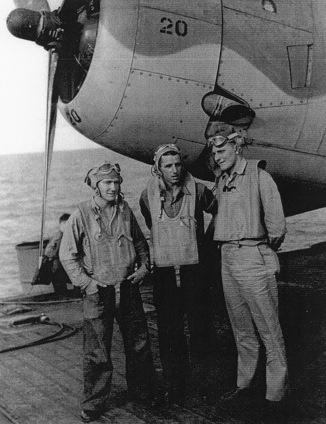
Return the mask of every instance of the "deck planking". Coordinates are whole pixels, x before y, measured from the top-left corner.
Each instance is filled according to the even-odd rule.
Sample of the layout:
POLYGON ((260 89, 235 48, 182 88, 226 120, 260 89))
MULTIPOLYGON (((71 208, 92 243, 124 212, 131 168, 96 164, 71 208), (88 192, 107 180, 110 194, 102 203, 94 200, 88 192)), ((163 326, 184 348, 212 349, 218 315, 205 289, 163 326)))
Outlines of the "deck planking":
MULTIPOLYGON (((71 424, 80 423, 80 400, 82 392, 82 305, 80 301, 69 303, 55 303, 31 304, 29 314, 45 313, 54 321, 71 325, 80 331, 66 339, 11 352, 1 353, 0 370, 1 382, 0 405, 12 418, 14 424, 71 424)), ((188 388, 185 405, 158 409, 149 408, 127 401, 124 372, 125 360, 121 336, 115 324, 112 348, 112 358, 114 369, 110 410, 96 422, 123 424, 262 424, 261 417, 257 411, 243 409, 239 411, 226 409, 219 401, 220 395, 232 387, 235 380, 236 353, 228 320, 218 298, 215 294, 210 302, 219 303, 219 307, 212 311, 212 327, 214 342, 213 351, 188 388), (203 397, 203 388, 207 396, 203 397)), ((321 271, 317 271, 318 285, 315 290, 312 279, 305 284, 302 277, 306 278, 305 268, 310 258, 306 257, 288 267, 291 271, 291 279, 280 283, 280 314, 286 342, 289 362, 292 397, 286 424, 324 424, 326 409, 326 315, 325 311, 326 293, 321 284, 321 271)), ((0 349, 17 346, 53 333, 57 327, 36 325, 16 330, 6 328, 4 324, 11 318, 3 314, 0 304, 0 349)), ((161 384, 161 366, 159 360, 155 312, 150 304, 147 311, 151 341, 159 383, 161 384)), ((146 288, 144 298, 148 304, 152 302, 150 289, 146 288)), ((322 263, 326 264, 326 254, 323 259, 322 263)))

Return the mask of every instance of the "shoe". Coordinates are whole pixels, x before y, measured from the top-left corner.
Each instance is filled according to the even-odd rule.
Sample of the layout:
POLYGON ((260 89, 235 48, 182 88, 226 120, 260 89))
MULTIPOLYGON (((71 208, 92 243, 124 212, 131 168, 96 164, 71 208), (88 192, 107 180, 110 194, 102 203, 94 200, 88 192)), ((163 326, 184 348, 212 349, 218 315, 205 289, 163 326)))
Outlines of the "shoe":
POLYGON ((82 421, 86 423, 94 421, 101 416, 101 413, 98 411, 92 411, 82 410, 80 416, 82 421))
POLYGON ((252 390, 249 388, 241 388, 237 387, 236 389, 230 392, 228 392, 221 397, 221 400, 226 403, 236 401, 249 400, 252 394, 252 390))

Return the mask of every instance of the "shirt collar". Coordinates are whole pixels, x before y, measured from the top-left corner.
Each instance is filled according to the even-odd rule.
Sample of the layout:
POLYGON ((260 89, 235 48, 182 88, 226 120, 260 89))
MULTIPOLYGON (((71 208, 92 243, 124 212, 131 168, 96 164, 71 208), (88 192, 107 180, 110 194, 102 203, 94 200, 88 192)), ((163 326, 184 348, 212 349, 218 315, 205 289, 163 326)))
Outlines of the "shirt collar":
POLYGON ((165 193, 162 193, 162 200, 165 201, 170 198, 169 202, 170 200, 172 205, 173 204, 177 202, 185 195, 190 195, 190 193, 188 189, 185 185, 181 185, 179 190, 175 198, 173 200, 168 194, 167 195, 168 191, 165 191, 165 193))
MULTIPOLYGON (((184 180, 183 182, 180 186, 180 190, 177 195, 176 199, 180 198, 180 196, 185 195, 183 194, 189 195, 191 194, 184 180)), ((164 198, 165 197, 168 190, 161 190, 161 194, 164 198)))

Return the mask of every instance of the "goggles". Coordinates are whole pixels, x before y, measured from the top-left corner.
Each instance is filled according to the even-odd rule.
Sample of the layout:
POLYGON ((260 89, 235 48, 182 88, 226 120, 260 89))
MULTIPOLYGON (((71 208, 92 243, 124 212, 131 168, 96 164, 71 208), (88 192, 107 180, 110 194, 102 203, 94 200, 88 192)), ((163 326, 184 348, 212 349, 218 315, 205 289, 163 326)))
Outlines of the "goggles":
POLYGON ((114 171, 119 174, 120 174, 121 170, 119 164, 112 164, 108 162, 105 162, 97 168, 97 174, 105 175, 110 173, 113 171, 114 171))
POLYGON ((239 136, 239 134, 235 132, 226 137, 217 135, 215 136, 210 137, 208 141, 210 147, 214 147, 212 146, 218 147, 222 147, 225 143, 230 141, 239 136))
POLYGON ((98 167, 93 168, 89 170, 85 178, 84 182, 90 186, 91 188, 95 188, 96 187, 98 182, 105 179, 108 179, 110 174, 113 172, 119 179, 121 184, 122 180, 122 179, 120 175, 121 170, 119 164, 112 164, 109 162, 104 162, 103 164, 98 167))

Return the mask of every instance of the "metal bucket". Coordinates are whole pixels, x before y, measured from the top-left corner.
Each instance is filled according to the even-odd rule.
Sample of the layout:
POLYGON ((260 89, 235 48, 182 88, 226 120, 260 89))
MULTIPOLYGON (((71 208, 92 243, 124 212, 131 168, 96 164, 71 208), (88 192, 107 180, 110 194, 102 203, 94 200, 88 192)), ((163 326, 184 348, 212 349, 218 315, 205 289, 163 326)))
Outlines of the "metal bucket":
MULTIPOLYGON (((39 250, 40 241, 34 241, 32 242, 24 242, 16 245, 15 247, 17 254, 18 263, 20 279, 21 283, 32 283, 32 281, 38 266, 39 250)), ((44 240, 44 248, 49 241, 48 240, 44 240)))

